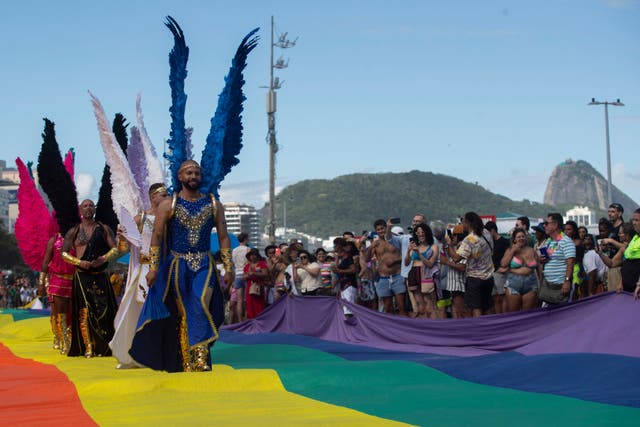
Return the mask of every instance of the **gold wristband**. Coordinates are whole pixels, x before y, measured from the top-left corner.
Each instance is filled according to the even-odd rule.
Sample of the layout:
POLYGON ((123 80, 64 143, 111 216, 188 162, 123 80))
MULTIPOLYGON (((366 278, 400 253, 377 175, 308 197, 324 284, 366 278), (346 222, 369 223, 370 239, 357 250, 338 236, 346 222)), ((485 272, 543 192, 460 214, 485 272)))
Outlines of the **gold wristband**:
POLYGON ((113 248, 112 248, 103 256, 106 258, 107 262, 110 262, 118 258, 120 254, 119 253, 118 249, 115 247, 113 248))
POLYGON ((152 271, 157 271, 159 266, 160 256, 160 247, 158 246, 150 246, 149 251, 149 269, 152 271))
POLYGON ((80 266, 80 265, 82 261, 76 257, 73 256, 68 253, 69 252, 63 251, 61 254, 62 259, 66 262, 75 266, 80 266))
POLYGON ((221 248, 220 250, 220 254, 223 265, 224 265, 225 271, 229 271, 231 272, 235 271, 234 269, 234 265, 232 261, 232 252, 230 248, 221 248))
POLYGON ((45 286, 46 282, 47 274, 48 273, 42 272, 39 273, 38 283, 39 285, 44 286, 45 286))

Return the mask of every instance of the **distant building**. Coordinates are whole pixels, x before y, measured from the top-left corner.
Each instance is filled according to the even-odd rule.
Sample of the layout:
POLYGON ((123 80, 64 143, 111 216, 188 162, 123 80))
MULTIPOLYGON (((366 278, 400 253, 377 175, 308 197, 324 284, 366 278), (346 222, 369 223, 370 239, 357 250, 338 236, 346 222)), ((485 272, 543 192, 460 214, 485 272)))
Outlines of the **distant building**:
POLYGON ((567 211, 564 217, 564 221, 572 220, 578 224, 578 226, 583 226, 588 227, 591 225, 597 224, 595 213, 588 207, 584 206, 574 206, 573 208, 567 211))
POLYGON ((239 233, 244 232, 249 235, 249 242, 252 247, 261 247, 260 222, 260 216, 254 207, 250 205, 241 203, 225 203, 224 206, 227 225, 227 231, 237 236, 239 233))
POLYGON ((5 188, 0 188, 0 227, 7 232, 12 233, 13 229, 10 218, 9 213, 10 202, 12 197, 10 193, 5 188))

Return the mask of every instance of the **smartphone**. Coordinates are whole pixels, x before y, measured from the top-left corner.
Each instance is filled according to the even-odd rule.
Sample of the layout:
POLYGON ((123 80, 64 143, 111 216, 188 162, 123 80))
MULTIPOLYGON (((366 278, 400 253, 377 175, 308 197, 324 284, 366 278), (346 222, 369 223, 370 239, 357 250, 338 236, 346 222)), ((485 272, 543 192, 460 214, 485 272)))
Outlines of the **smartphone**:
POLYGON ((389 222, 392 224, 400 224, 400 222, 401 222, 399 217, 393 217, 389 219, 389 222))
POLYGON ((446 230, 448 237, 449 235, 450 240, 452 237, 452 231, 449 229, 446 230))
POLYGON ((547 247, 543 247, 545 246, 541 247, 540 246, 539 251, 540 253, 543 257, 548 258, 547 247))
POLYGON ((412 237, 410 238, 409 239, 410 244, 411 243, 415 243, 415 241, 413 237, 412 237))

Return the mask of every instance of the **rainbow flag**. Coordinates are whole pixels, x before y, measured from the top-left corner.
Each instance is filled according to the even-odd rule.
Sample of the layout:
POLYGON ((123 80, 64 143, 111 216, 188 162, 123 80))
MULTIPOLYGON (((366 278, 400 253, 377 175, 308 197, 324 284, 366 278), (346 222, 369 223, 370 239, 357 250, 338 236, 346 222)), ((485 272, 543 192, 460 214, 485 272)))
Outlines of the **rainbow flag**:
POLYGON ((409 319, 386 315, 328 297, 287 297, 267 309, 259 318, 223 328, 212 353, 213 373, 165 373, 146 369, 116 370, 114 358, 67 358, 50 349, 51 335, 48 318, 39 317, 14 320, 13 315, 0 315, 0 424, 50 425, 68 421, 78 425, 327 425, 515 426, 570 426, 639 425, 640 415, 640 306, 629 294, 607 293, 564 306, 521 313, 456 320, 409 319), (344 317, 344 304, 354 316, 344 317))

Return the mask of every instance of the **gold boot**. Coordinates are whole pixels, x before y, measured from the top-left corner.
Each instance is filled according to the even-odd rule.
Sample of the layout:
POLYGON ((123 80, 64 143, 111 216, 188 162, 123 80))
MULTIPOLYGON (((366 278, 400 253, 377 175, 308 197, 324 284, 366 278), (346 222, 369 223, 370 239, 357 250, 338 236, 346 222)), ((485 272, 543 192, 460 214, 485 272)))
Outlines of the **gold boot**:
POLYGON ((57 319, 58 329, 60 332, 60 353, 64 355, 68 354, 70 346, 70 339, 71 337, 70 328, 67 324, 66 316, 65 312, 57 315, 57 319))
POLYGON ((52 314, 50 318, 51 325, 53 336, 53 344, 52 348, 55 350, 59 350, 60 348, 60 331, 58 322, 56 317, 52 314))
POLYGON ((206 371, 211 371, 212 368, 209 364, 209 353, 208 349, 206 345, 198 345, 192 350, 192 354, 194 365, 194 370, 199 372, 206 371))
POLYGON ((79 322, 80 330, 85 347, 85 351, 84 355, 87 359, 93 357, 92 344, 90 338, 88 316, 88 308, 84 308, 79 310, 79 322))
POLYGON ((190 349, 186 319, 183 315, 180 319, 179 328, 179 342, 182 359, 183 367, 183 372, 190 372, 194 371, 192 361, 190 349))

